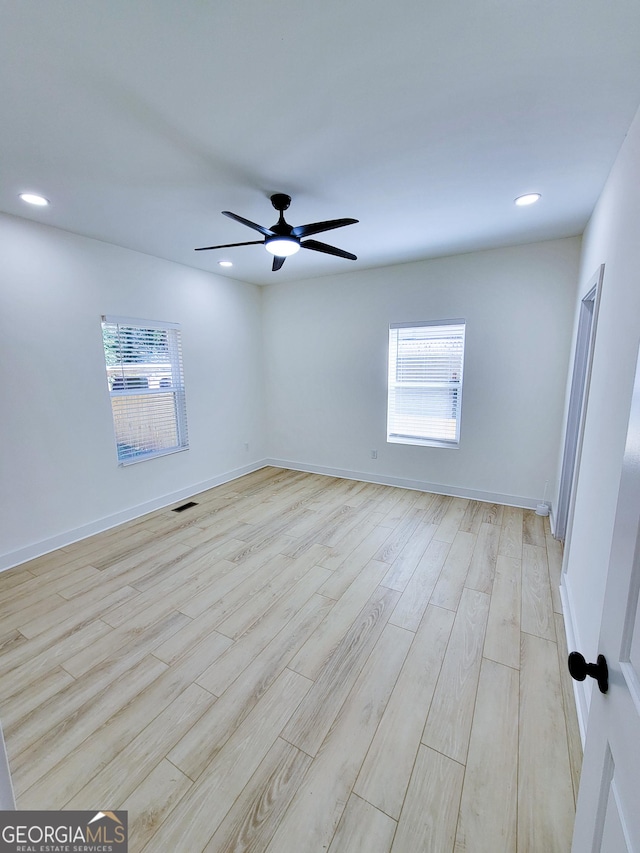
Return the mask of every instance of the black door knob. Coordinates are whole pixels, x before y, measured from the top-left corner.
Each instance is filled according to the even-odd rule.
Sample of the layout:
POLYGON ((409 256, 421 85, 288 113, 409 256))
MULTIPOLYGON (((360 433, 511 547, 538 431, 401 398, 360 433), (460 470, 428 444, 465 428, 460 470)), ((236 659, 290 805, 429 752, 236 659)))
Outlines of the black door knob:
POLYGON ((578 652, 571 652, 568 657, 568 668, 573 679, 580 681, 584 681, 587 675, 596 679, 601 693, 607 693, 608 689, 608 668, 606 660, 603 655, 599 655, 597 659, 597 663, 587 663, 583 655, 578 652))

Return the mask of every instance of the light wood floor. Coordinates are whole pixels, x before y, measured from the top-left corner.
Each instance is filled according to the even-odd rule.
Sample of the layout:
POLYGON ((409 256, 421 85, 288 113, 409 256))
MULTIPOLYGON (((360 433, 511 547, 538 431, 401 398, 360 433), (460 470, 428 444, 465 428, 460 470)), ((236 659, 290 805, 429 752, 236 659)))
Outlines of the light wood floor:
POLYGON ((133 852, 166 853, 265 851, 272 853, 441 853, 468 852, 569 853, 581 756, 558 592, 561 550, 544 520, 531 511, 267 467, 196 497, 197 505, 179 514, 165 509, 0 574, 0 710, 19 809, 127 809, 133 852))

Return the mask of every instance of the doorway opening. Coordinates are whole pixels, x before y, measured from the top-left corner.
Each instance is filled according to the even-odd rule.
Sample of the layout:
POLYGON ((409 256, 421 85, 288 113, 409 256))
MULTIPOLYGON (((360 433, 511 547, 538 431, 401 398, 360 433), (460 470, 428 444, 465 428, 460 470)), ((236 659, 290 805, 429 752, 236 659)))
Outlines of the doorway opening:
POLYGON ((603 263, 590 281, 588 293, 582 300, 579 317, 571 387, 569 402, 562 467, 554 533, 555 538, 565 541, 568 530, 570 533, 573 513, 573 498, 579 474, 579 467, 591 372, 598 314, 604 269, 603 263))

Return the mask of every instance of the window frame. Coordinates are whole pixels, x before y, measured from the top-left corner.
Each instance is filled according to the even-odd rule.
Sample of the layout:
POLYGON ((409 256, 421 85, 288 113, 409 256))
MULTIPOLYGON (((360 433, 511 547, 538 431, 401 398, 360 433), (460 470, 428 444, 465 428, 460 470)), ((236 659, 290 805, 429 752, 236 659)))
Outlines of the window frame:
POLYGON ((466 321, 462 318, 453 319, 403 322, 390 324, 389 331, 387 389, 387 443, 457 449, 460 444, 462 402, 466 340, 466 321), (397 348, 398 344, 398 329, 422 329, 426 327, 444 328, 448 326, 452 327, 452 338, 461 338, 462 350, 456 370, 460 376, 454 381, 422 383, 397 380, 398 366, 397 348), (428 434, 420 435, 415 432, 403 433, 391 427, 397 426, 398 414, 396 403, 396 392, 398 388, 412 388, 416 390, 431 388, 435 394, 439 388, 447 394, 442 399, 448 407, 450 401, 455 409, 455 437, 451 440, 440 435, 428 434))
MULTIPOLYGON (((118 466, 123 467, 147 460, 189 450, 184 375, 182 359, 181 327, 179 323, 148 320, 102 314, 101 321, 102 337, 106 371, 107 385, 112 411, 118 466), (138 397, 168 396, 173 395, 173 415, 177 444, 169 446, 127 454, 121 451, 121 446, 118 440, 118 428, 114 400, 138 397), (158 380, 158 387, 150 387, 148 376, 128 376, 124 368, 140 363, 142 365, 157 364, 153 359, 141 362, 118 360, 117 365, 122 371, 121 377, 115 374, 110 382, 109 364, 105 344, 105 330, 107 326, 137 330, 143 334, 158 331, 165 332, 167 336, 167 359, 166 363, 169 367, 171 385, 166 385, 166 377, 158 380), (121 379, 118 388, 114 387, 117 379, 121 379)), ((158 367, 163 363, 157 362, 158 367)))

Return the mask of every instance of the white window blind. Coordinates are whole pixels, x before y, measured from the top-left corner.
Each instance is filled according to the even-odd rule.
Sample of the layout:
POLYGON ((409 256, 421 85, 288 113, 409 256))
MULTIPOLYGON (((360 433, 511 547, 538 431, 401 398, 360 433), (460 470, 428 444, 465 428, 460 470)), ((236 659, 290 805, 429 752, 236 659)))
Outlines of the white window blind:
POLYGON ((457 446, 459 442, 465 335, 465 323, 462 319, 449 321, 391 324, 389 333, 388 411, 387 442, 449 446, 457 446))
POLYGON ((102 326, 107 378, 113 414, 118 460, 123 465, 188 448, 188 439, 180 328, 177 324, 104 316, 102 326))

